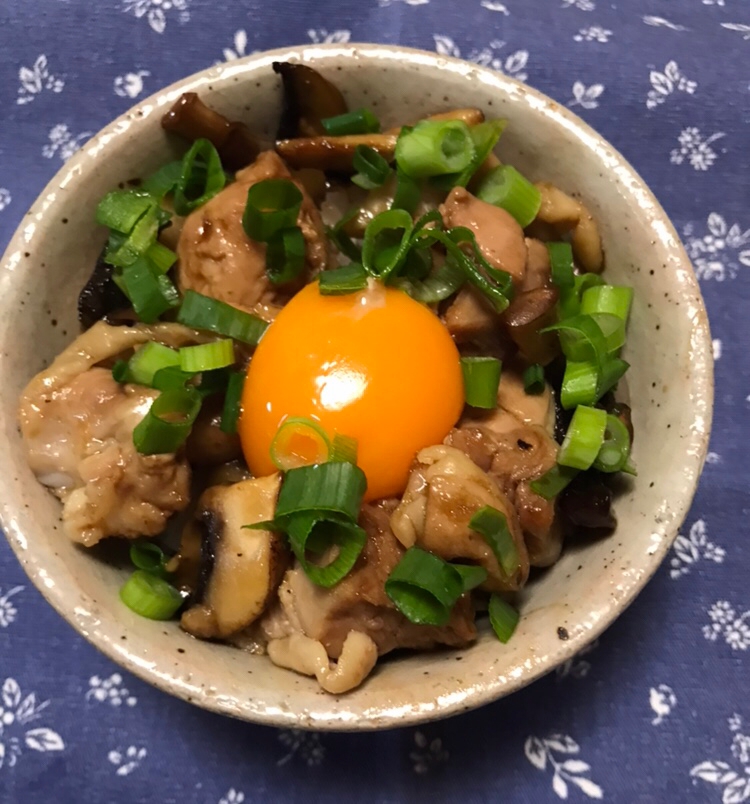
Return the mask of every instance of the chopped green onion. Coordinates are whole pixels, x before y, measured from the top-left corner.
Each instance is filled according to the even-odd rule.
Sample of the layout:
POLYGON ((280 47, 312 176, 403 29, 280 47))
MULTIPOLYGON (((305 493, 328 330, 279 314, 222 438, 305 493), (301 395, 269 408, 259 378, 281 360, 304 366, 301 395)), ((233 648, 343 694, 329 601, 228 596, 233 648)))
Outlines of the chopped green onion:
POLYGON ((383 282, 387 282, 389 276, 397 272, 404 260, 411 243, 411 238, 414 225, 410 214, 404 210, 393 209, 381 213, 374 217, 366 227, 362 251, 362 264, 371 275, 379 277, 383 282))
POLYGON ((533 395, 540 395, 545 389, 546 385, 544 371, 542 366, 538 364, 532 364, 526 368, 523 375, 524 389, 526 394, 533 395))
POLYGON ((112 368, 112 376, 116 383, 124 384, 131 381, 130 377, 128 361, 122 360, 117 360, 112 368))
POLYGON ((541 192, 514 168, 509 165, 500 165, 492 170, 484 179, 477 192, 477 197, 486 202, 502 208, 514 217, 522 228, 527 227, 537 216, 541 203, 541 192))
POLYGON ((145 256, 159 274, 166 274, 176 261, 177 257, 176 253, 156 240, 145 252, 145 256))
POLYGON ((105 261, 118 268, 125 268, 144 256, 155 242, 158 234, 159 223, 157 209, 152 200, 152 205, 138 220, 128 234, 113 231, 109 239, 105 254, 105 261))
POLYGON ((560 400, 562 407, 566 410, 572 409, 579 405, 593 405, 599 398, 598 390, 600 379, 600 373, 597 364, 592 361, 575 361, 567 360, 561 389, 560 400))
POLYGON ((155 542, 136 542, 131 545, 129 553, 130 559, 134 566, 138 569, 156 575, 164 577, 167 560, 162 549, 155 542))
POLYGON ((530 486, 532 491, 545 499, 549 500, 554 498, 579 474, 579 470, 557 464, 554 464, 545 474, 538 478, 531 481, 530 486))
POLYGON ((313 583, 325 588, 330 588, 344 578, 354 566, 364 546, 366 539, 366 532, 354 522, 343 522, 328 518, 317 518, 315 514, 303 514, 292 516, 286 527, 290 545, 304 571, 313 583), (309 552, 323 554, 333 547, 337 547, 337 553, 334 559, 324 566, 308 560, 309 552))
POLYGON ((182 605, 183 599, 178 590, 162 578, 143 570, 138 570, 133 573, 120 590, 120 598, 125 605, 137 614, 143 617, 154 620, 167 620, 172 618, 182 605))
POLYGON ((378 118, 368 108, 361 108, 356 110, 344 113, 333 117, 322 119, 321 123, 327 135, 332 136, 345 136, 372 133, 379 133, 381 128, 378 118))
POLYGON ((573 257, 571 244, 564 242, 548 242, 546 245, 548 252, 550 261, 552 282, 560 289, 566 289, 575 287, 575 281, 573 257))
POLYGON ((300 228, 295 226, 277 233, 273 238, 268 241, 266 251, 266 269, 269 280, 274 284, 281 285, 291 281, 298 277, 304 267, 305 253, 305 240, 300 228))
POLYGON ((610 390, 616 386, 619 381, 629 368, 629 363, 619 358, 613 358, 604 362, 601 369, 600 380, 597 392, 597 400, 610 390))
POLYGON ((591 315, 579 315, 566 319, 541 331, 542 333, 558 331, 562 351, 569 360, 576 361, 595 361, 598 365, 602 363, 607 354, 607 343, 601 329, 591 315))
POLYGON ((318 422, 304 417, 290 417, 283 422, 275 434, 270 447, 270 455, 273 463, 279 470, 286 471, 308 465, 324 463, 329 460, 331 445, 328 435, 318 422))
POLYGON ((351 437, 340 434, 336 434, 332 442, 329 458, 329 461, 336 462, 348 462, 353 464, 357 464, 358 444, 357 440, 351 437))
POLYGON ((604 410, 583 405, 579 405, 575 410, 558 455, 558 463, 563 466, 584 470, 589 469, 596 458, 603 443, 607 420, 607 415, 604 410))
POLYGON ((194 375, 183 371, 178 366, 169 366, 159 369, 154 375, 151 384, 152 387, 160 391, 173 390, 185 390, 192 379, 193 381, 194 375))
POLYGON ((105 195, 97 206, 95 219, 97 223, 122 234, 128 234, 142 217, 155 206, 154 198, 147 193, 136 190, 115 190, 105 195))
POLYGON ((155 374, 161 369, 171 366, 180 366, 180 354, 175 350, 156 342, 149 342, 135 352, 128 363, 128 381, 152 387, 155 374))
POLYGON ((468 592, 484 583, 488 576, 487 570, 480 566, 452 563, 451 565, 459 574, 462 580, 464 592, 468 592))
MULTIPOLYGON (((221 394, 225 393, 229 382, 231 371, 226 367, 205 370, 200 373, 200 384, 194 389, 204 398, 216 394, 221 394)), ((188 375, 193 377, 196 375, 188 375)))
POLYGON ((181 173, 175 187, 173 200, 175 212, 183 217, 207 202, 225 186, 226 176, 221 164, 221 160, 215 147, 209 140, 202 138, 196 140, 183 158, 181 173))
POLYGON ((632 476, 637 476, 637 470, 632 460, 629 459, 623 467, 621 471, 632 476))
POLYGON ((415 179, 410 176, 401 169, 397 167, 396 174, 396 187, 390 209, 403 209, 413 215, 419 205, 421 198, 420 186, 415 179))
POLYGON ((355 263, 361 263, 362 258, 361 251, 353 242, 351 238, 344 230, 345 226, 358 216, 359 212, 359 208, 353 208, 346 213, 334 226, 327 229, 327 235, 337 250, 355 263))
POLYGON ((371 147, 363 145, 358 145, 355 150, 353 158, 353 167, 357 172, 352 178, 352 182, 363 189, 370 190, 382 186, 387 180, 391 174, 391 169, 387 160, 371 147))
POLYGON ((237 432, 237 425, 241 410, 241 399, 244 386, 245 373, 236 371, 231 373, 228 381, 220 423, 220 429, 222 432, 232 434, 237 432))
POLYGON ((466 280, 465 274, 457 264, 450 260, 446 260, 435 273, 422 280, 411 279, 404 277, 397 278, 392 284, 403 290, 416 300, 426 304, 434 304, 450 297, 463 285, 466 280))
POLYGON ((469 130, 475 147, 475 155, 469 164, 457 177, 453 185, 465 187, 493 150, 507 125, 507 120, 501 119, 493 119, 474 126, 469 130))
POLYGON ((130 301, 138 317, 145 323, 153 323, 161 314, 179 305, 179 296, 175 287, 167 277, 156 273, 146 258, 139 258, 124 269, 120 277, 121 283, 121 288, 130 301))
POLYGON ((150 194, 159 200, 173 191, 181 178, 183 165, 182 160, 176 160, 165 165, 159 169, 142 183, 141 189, 150 194))
POLYGON ((231 365, 235 361, 233 340, 229 339, 223 339, 213 342, 183 347, 179 350, 180 367, 183 372, 192 373, 205 372, 231 365))
POLYGON ((625 286, 599 285, 590 287, 583 292, 581 299, 581 313, 588 314, 610 314, 626 322, 628 318, 633 297, 633 288, 625 286))
POLYGON ((395 152, 395 157, 398 167, 413 178, 422 178, 447 174, 460 173, 472 163, 476 150, 469 128, 463 121, 457 120, 427 121, 423 120, 410 129, 404 127, 397 141, 395 152))
POLYGON ((242 221, 243 227, 248 237, 259 242, 268 242, 278 233, 296 226, 303 198, 302 192, 291 179, 266 179, 252 185, 248 190, 247 199, 242 221))
POLYGON ((185 294, 177 317, 178 323, 198 329, 207 330, 251 345, 256 346, 269 324, 256 316, 243 311, 221 301, 200 294, 189 289, 185 294))
POLYGON ((368 275, 363 266, 355 262, 341 267, 321 272, 318 277, 319 285, 319 291, 321 295, 343 295, 352 293, 362 290, 367 287, 368 275))
POLYGON ((627 428, 620 418, 609 413, 607 417, 603 443, 593 463, 593 468, 606 473, 612 473, 621 471, 628 461, 630 454, 630 436, 627 428))
POLYGON ((615 315, 608 313, 592 313, 591 317, 599 327, 604 337, 606 346, 606 352, 608 356, 617 356, 625 342, 626 325, 624 320, 615 315))
POLYGON ((464 592, 464 578, 455 567, 436 556, 417 547, 411 547, 404 555, 391 572, 385 583, 385 591, 398 610, 410 621, 417 624, 443 626, 449 621, 453 607, 464 592))
POLYGON ((488 610, 491 625, 496 635, 501 642, 505 644, 509 641, 516 629, 520 618, 518 611, 498 595, 494 594, 490 598, 488 610))
POLYGON ((469 527, 478 533, 486 540, 506 577, 511 577, 520 568, 520 557, 515 542, 508 526, 505 514, 490 506, 484 506, 473 515, 469 522, 469 527))
POLYGON ((465 401, 469 406, 486 409, 495 409, 497 405, 497 397, 502 367, 502 362, 495 357, 464 357, 460 359, 464 383, 465 401))
POLYGON ((133 430, 133 441, 137 451, 142 454, 159 454, 176 452, 188 436, 201 407, 201 396, 192 390, 164 390, 154 401, 143 420, 133 430))

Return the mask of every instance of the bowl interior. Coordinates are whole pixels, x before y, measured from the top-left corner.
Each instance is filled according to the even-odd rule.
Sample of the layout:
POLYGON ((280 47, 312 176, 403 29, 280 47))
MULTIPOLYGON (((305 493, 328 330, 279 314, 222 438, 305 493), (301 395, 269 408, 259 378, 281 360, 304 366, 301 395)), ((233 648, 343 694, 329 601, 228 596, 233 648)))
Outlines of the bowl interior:
POLYGON ((334 46, 283 50, 208 70, 149 99, 104 130, 69 161, 27 215, 5 255, 0 274, 0 379, 4 388, 0 416, 6 447, 6 466, 0 484, 1 512, 10 543, 41 592, 75 628, 120 664, 163 689, 205 707, 250 720, 305 728, 367 729, 406 724, 467 709, 506 694, 553 668, 601 631, 632 599, 662 560, 689 505, 704 456, 710 420, 712 378, 707 320, 690 264, 661 208, 620 156, 579 120, 549 99, 495 72, 426 53, 378 46, 334 46), (190 638, 175 625, 142 620, 119 603, 117 591, 125 573, 68 542, 60 530, 58 503, 39 485, 26 465, 16 423, 16 399, 29 378, 44 366, 77 334, 76 299, 104 241, 92 222, 96 203, 105 192, 176 157, 181 149, 160 130, 160 114, 182 91, 196 91, 230 118, 242 119, 270 141, 280 112, 280 88, 270 62, 289 58, 310 61, 343 90, 352 108, 367 104, 387 126, 453 107, 475 105, 510 121, 497 153, 534 180, 548 180, 584 199, 602 230, 607 258, 607 280, 634 285, 635 297, 626 355, 632 365, 628 382, 634 409, 636 480, 616 502, 619 527, 610 539, 566 550, 560 562, 526 589, 522 621, 510 645, 501 646, 487 630, 469 651, 410 654, 383 661, 362 688, 339 698, 319 692, 316 682, 273 666, 268 659, 190 638))

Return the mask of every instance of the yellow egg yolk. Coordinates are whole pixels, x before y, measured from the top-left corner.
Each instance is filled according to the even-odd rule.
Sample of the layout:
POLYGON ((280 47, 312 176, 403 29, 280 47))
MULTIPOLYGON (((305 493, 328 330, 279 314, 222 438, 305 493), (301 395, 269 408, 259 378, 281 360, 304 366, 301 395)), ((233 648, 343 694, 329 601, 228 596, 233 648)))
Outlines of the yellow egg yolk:
POLYGON ((459 354, 446 328, 433 312, 401 291, 372 280, 362 292, 336 296, 322 296, 317 281, 307 286, 286 305, 266 331, 250 362, 242 396, 242 412, 238 427, 242 447, 251 472, 259 477, 276 471, 270 455, 270 446, 281 424, 289 417, 305 417, 317 421, 331 440, 338 433, 358 440, 358 463, 367 477, 366 501, 399 494, 404 490, 412 462, 419 449, 442 442, 459 417, 465 400, 459 354))

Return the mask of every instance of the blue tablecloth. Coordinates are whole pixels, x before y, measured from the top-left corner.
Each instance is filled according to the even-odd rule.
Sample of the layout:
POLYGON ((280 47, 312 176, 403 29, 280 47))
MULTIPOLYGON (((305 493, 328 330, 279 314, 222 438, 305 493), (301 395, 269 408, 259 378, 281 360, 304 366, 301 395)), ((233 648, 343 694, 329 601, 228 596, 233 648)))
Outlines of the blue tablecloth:
POLYGON ((368 735, 322 735, 274 730, 221 718, 171 698, 119 670, 67 626, 34 590, 4 542, 0 543, 0 802, 24 804, 104 804, 108 802, 383 802, 452 801, 513 803, 600 800, 614 802, 750 802, 750 619, 747 464, 750 375, 747 312, 750 295, 750 194, 747 183, 750 146, 750 9, 747 0, 505 0, 100 0, 38 0, 21 3, 5 0, 0 5, 0 246, 5 244, 35 196, 75 148, 136 100, 198 69, 259 50, 304 42, 378 41, 411 45, 480 62, 524 80, 574 109, 615 144, 649 182, 682 233, 701 281, 713 327, 717 377, 717 406, 711 451, 695 504, 667 561, 630 610, 594 645, 541 682, 480 711, 429 726, 368 735))

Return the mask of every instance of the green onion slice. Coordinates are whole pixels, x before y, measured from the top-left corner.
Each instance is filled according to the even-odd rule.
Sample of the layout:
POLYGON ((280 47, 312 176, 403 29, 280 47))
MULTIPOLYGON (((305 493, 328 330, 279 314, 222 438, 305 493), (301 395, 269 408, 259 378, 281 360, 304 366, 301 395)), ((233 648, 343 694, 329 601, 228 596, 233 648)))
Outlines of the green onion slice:
POLYGON ((490 506, 484 506, 475 513, 469 522, 469 527, 478 533, 486 540, 506 577, 510 577, 520 568, 520 557, 516 545, 509 528, 505 514, 490 506))
POLYGON ((491 625, 496 635, 501 642, 505 644, 509 641, 515 631, 519 621, 520 616, 517 610, 498 595, 494 594, 490 597, 488 611, 491 625))
POLYGON ((436 556, 417 547, 411 547, 403 556, 391 573, 385 583, 385 591, 398 610, 410 621, 417 624, 443 626, 449 621, 453 607, 464 592, 464 579, 461 573, 452 565, 436 556))
POLYGON ((482 164, 493 150, 506 127, 508 121, 503 119, 493 119, 471 127, 470 132, 475 148, 475 154, 471 161, 463 171, 456 177, 455 186, 465 187, 482 164))
POLYGON ((167 620, 172 618, 182 605, 183 599, 179 591, 165 580, 150 572, 139 569, 134 572, 120 590, 120 598, 125 605, 137 614, 143 617, 154 620, 167 620))
POLYGON ((355 262, 341 267, 321 272, 318 277, 320 295, 343 295, 352 293, 362 290, 367 287, 368 275, 363 266, 355 262))
POLYGON ((395 158, 399 168, 414 178, 421 178, 463 172, 471 163, 475 156, 476 150, 469 128, 463 121, 457 120, 429 121, 425 120, 418 123, 412 128, 403 128, 396 145, 395 158))
POLYGON ((353 208, 348 211, 334 226, 327 229, 327 233, 328 237, 340 253, 347 257, 355 263, 361 263, 362 257, 360 248, 356 246, 349 235, 344 231, 344 227, 359 215, 359 208, 353 208))
POLYGON ((134 566, 138 569, 155 575, 164 576, 166 573, 165 568, 167 560, 163 551, 155 542, 136 542, 131 545, 129 553, 130 559, 134 566))
POLYGON ((226 389, 225 398, 220 423, 220 430, 225 433, 232 434, 237 432, 237 425, 241 411, 241 399, 244 386, 245 372, 235 371, 230 374, 226 389))
POLYGON ((362 265, 372 275, 378 277, 386 283, 390 275, 396 273, 402 264, 411 245, 411 238, 414 225, 410 214, 404 210, 393 209, 381 213, 373 218, 366 227, 362 251, 362 265))
POLYGON ((544 371, 542 366, 538 364, 532 364, 526 368, 523 375, 524 389, 526 394, 533 395, 540 395, 545 389, 546 385, 544 371))
POLYGON ((173 284, 166 276, 157 274, 150 263, 145 257, 141 257, 124 269, 120 278, 120 285, 122 290, 126 294, 139 318, 145 323, 152 323, 158 319, 160 315, 179 305, 179 296, 173 284))
POLYGON ((180 369, 179 364, 175 366, 167 366, 156 371, 150 384, 154 388, 161 391, 172 390, 184 390, 194 378, 193 374, 185 372, 180 369))
POLYGON ((446 260, 435 273, 422 280, 400 277, 393 281, 393 285, 403 290, 416 300, 426 304, 434 304, 450 297, 466 282, 466 276, 463 270, 452 260, 446 260))
POLYGON ((177 257, 176 253, 156 240, 145 252, 145 256, 158 274, 166 274, 176 261, 177 257))
POLYGON ((118 268, 128 267, 145 255, 156 241, 159 227, 159 217, 157 208, 152 199, 151 205, 139 219, 128 233, 120 233, 113 231, 108 241, 105 256, 106 262, 118 268))
POLYGON ((183 347, 179 351, 180 368, 183 372, 192 373, 205 372, 225 367, 233 364, 235 360, 234 351, 234 345, 232 339, 223 339, 213 342, 183 347))
POLYGON ((183 164, 181 160, 176 160, 165 165, 160 168, 153 174, 144 180, 140 188, 159 200, 173 191, 180 180, 182 173, 183 164))
POLYGON ((173 203, 175 211, 178 215, 184 216, 207 202, 225 186, 226 178, 217 150, 209 140, 202 138, 196 140, 183 158, 181 174, 175 186, 173 203))
POLYGON ((463 585, 463 591, 468 592, 484 583, 488 576, 488 572, 481 566, 452 563, 451 566, 458 572, 461 577, 463 585))
POLYGON ((551 332, 558 332, 562 351, 569 360, 576 361, 592 361, 600 366, 608 352, 607 342, 603 333, 597 322, 592 316, 580 314, 574 317, 566 319, 541 331, 542 333, 551 332))
POLYGON ((175 350, 156 342, 149 342, 136 351, 128 363, 128 381, 147 386, 153 386, 154 375, 160 370, 167 367, 180 365, 180 354, 175 350))
POLYGON ((537 216, 541 203, 541 192, 514 168, 509 165, 500 165, 492 170, 482 182, 477 192, 477 197, 486 202, 502 208, 512 215, 523 229, 527 227, 537 216))
POLYGON ((546 245, 550 260, 552 282, 560 289, 565 289, 574 288, 575 284, 574 266, 572 248, 570 244, 565 242, 548 242, 546 245))
POLYGON ((421 194, 420 187, 417 181, 406 173, 401 169, 397 167, 396 174, 396 187, 390 209, 402 209, 412 214, 416 211, 421 199, 421 194))
POLYGON ((606 361, 601 368, 599 385, 597 391, 597 400, 610 390, 614 388, 629 368, 629 363, 619 358, 613 358, 606 361))
POLYGON ((273 284, 280 285, 290 282, 299 276, 303 269, 305 257, 305 240, 300 228, 296 227, 283 230, 274 236, 268 241, 266 251, 266 271, 269 279, 273 284))
POLYGON ((117 360, 112 368, 112 376, 116 383, 124 384, 132 381, 129 370, 129 365, 128 361, 122 360, 117 360))
POLYGON ((279 495, 275 515, 275 521, 281 521, 290 516, 299 513, 314 513, 322 519, 325 514, 339 520, 355 522, 358 517, 362 498, 366 489, 366 481, 364 473, 356 465, 346 462, 329 462, 287 470, 279 495))
POLYGON ((589 469, 598 455, 604 441, 604 436, 607 423, 607 415, 604 410, 583 405, 579 405, 575 410, 558 455, 558 461, 560 465, 581 470, 589 469))
POLYGON ((188 436, 201 407, 201 396, 192 389, 163 391, 154 401, 143 420, 133 430, 133 441, 137 451, 142 454, 152 454, 175 453, 188 436))
POLYGON ((629 433, 627 428, 620 418, 608 413, 606 420, 606 426, 602 445, 593 463, 593 468, 603 472, 610 473, 622 471, 629 459, 631 446, 629 433))
POLYGON ((582 361, 578 362, 567 360, 561 390, 560 400, 562 407, 566 410, 572 409, 579 405, 593 405, 599 398, 598 390, 600 381, 600 375, 599 368, 594 361, 582 361))
POLYGON ((544 475, 530 482, 530 487, 532 491, 545 499, 549 500, 554 498, 579 474, 579 470, 555 464, 544 475))
POLYGON ((200 294, 189 289, 185 294, 177 318, 178 322, 190 327, 210 331, 255 346, 259 341, 269 324, 258 317, 238 309, 221 301, 200 294))
POLYGON ((581 313, 588 314, 609 314, 619 318, 622 322, 627 322, 633 298, 633 289, 627 286, 597 285, 584 290, 581 297, 581 313))
POLYGON ((97 206, 95 218, 97 223, 122 234, 127 234, 132 231, 136 224, 146 213, 155 207, 155 200, 150 194, 137 190, 115 190, 105 195, 97 206))
POLYGON ((345 136, 380 132, 381 128, 378 118, 368 108, 362 108, 345 113, 333 117, 322 119, 321 123, 326 133, 330 136, 345 136))
POLYGON ((353 464, 357 464, 358 444, 357 440, 351 437, 340 434, 336 434, 333 439, 329 456, 329 461, 336 462, 348 462, 353 464))
POLYGON ((469 406, 485 409, 495 409, 497 405, 497 397, 502 367, 502 362, 496 358, 479 356, 481 357, 464 357, 460 359, 464 383, 465 401, 469 406))
POLYGON ((331 443, 324 429, 314 420, 303 417, 290 417, 283 422, 275 435, 270 448, 271 459, 276 467, 282 471, 286 471, 307 465, 324 463, 328 461, 331 448, 331 443))
POLYGON ((291 179, 266 179, 252 185, 248 190, 247 199, 242 221, 243 227, 248 237, 259 242, 268 242, 278 233, 296 226, 303 198, 302 192, 291 179))
POLYGON ((356 172, 352 178, 352 182, 363 189, 369 190, 381 187, 388 179, 391 174, 391 169, 386 159, 370 146, 358 145, 353 156, 353 166, 356 172))

